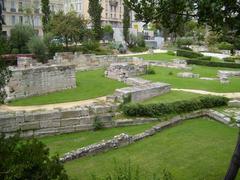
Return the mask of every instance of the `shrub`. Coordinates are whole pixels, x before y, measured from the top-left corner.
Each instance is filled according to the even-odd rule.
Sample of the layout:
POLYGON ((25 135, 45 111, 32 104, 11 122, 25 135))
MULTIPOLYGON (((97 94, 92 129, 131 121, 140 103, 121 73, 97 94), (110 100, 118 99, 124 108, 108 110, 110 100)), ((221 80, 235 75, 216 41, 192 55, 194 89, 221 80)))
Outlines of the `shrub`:
POLYGON ((93 127, 94 131, 96 131, 102 129, 103 129, 104 125, 97 116, 96 116, 94 120, 93 127))
POLYGON ((11 52, 9 40, 7 39, 8 38, 0 34, 0 54, 9 54, 11 52))
POLYGON ((181 47, 180 49, 182 50, 193 51, 190 47, 181 47))
POLYGON ((146 47, 145 40, 144 41, 144 36, 142 35, 138 35, 136 41, 137 46, 140 47, 146 47))
POLYGON ((151 67, 153 66, 148 66, 146 72, 146 74, 156 74, 155 70, 151 67))
POLYGON ((136 103, 131 104, 127 104, 122 107, 123 113, 128 116, 139 116, 158 117, 164 115, 176 113, 178 114, 181 113, 185 113, 205 108, 211 108, 216 107, 223 106, 227 105, 228 101, 228 98, 215 96, 205 96, 207 97, 202 97, 190 100, 181 101, 177 101, 172 103, 166 103, 146 104, 147 105, 141 104, 134 104, 136 103))
POLYGON ((217 45, 218 49, 223 50, 233 50, 234 49, 234 45, 231 44, 227 42, 222 42, 217 45))
POLYGON ((240 60, 240 57, 227 57, 222 59, 226 62, 236 63, 235 62, 236 60, 240 60))
POLYGON ((11 47, 12 48, 18 49, 19 53, 27 53, 27 44, 30 39, 34 36, 35 36, 35 32, 33 28, 31 26, 21 25, 17 25, 12 29, 11 30, 11 35, 10 39, 11 47))
POLYGON ((148 50, 148 48, 144 47, 135 46, 128 49, 132 52, 144 52, 148 50))
POLYGON ((37 60, 43 63, 45 63, 47 59, 46 52, 47 52, 47 48, 42 39, 36 36, 32 37, 29 41, 27 45, 30 52, 34 54, 36 56, 37 60))
POLYGON ((192 43, 193 45, 193 38, 189 37, 179 37, 181 38, 177 38, 176 43, 178 47, 187 46, 191 45, 192 43))
POLYGON ((170 55, 175 56, 176 55, 174 51, 169 51, 168 49, 167 54, 170 55))
POLYGON ((203 55, 203 54, 191 51, 183 50, 177 50, 177 56, 180 56, 190 58, 196 58, 204 56, 203 55))
POLYGON ((95 41, 87 40, 89 41, 85 41, 82 43, 83 53, 91 53, 93 51, 97 51, 98 50, 100 46, 99 42, 95 41))
POLYGON ((234 68, 240 68, 240 64, 235 63, 231 63, 217 62, 210 61, 196 60, 186 60, 187 62, 187 64, 192 64, 204 66, 215 67, 219 67, 234 68))
POLYGON ((195 58, 197 60, 204 60, 209 61, 213 58, 210 56, 204 56, 195 58))

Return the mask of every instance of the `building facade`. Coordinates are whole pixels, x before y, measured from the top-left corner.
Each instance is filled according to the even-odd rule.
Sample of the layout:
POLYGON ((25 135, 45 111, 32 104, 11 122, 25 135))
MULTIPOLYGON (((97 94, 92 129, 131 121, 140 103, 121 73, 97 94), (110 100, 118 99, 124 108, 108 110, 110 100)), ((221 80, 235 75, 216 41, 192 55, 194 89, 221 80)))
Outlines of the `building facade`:
POLYGON ((11 30, 16 24, 20 24, 31 25, 35 29, 37 34, 41 36, 43 35, 41 17, 42 19, 41 10, 41 0, 4 0, 4 4, 5 6, 3 12, 3 17, 6 24, 4 25, 3 26, 3 33, 8 36, 12 35, 11 34, 11 30))

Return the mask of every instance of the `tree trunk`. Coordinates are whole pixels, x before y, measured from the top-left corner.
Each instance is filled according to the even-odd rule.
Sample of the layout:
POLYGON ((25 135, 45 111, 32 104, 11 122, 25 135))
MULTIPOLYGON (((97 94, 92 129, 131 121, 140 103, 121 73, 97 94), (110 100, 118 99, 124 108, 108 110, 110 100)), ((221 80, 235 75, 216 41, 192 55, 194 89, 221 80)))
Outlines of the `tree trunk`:
POLYGON ((237 144, 231 160, 228 171, 227 172, 225 178, 225 180, 234 180, 236 177, 238 173, 238 171, 240 167, 240 132, 239 132, 237 144))

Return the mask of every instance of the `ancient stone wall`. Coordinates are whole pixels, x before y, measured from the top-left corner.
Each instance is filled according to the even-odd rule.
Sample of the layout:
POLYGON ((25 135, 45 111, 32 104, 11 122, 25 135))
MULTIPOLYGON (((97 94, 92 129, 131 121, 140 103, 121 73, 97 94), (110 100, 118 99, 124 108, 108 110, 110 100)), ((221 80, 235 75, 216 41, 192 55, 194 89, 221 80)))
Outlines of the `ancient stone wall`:
POLYGON ((120 57, 113 55, 101 55, 87 54, 83 54, 79 52, 72 53, 66 52, 62 52, 64 53, 56 53, 51 63, 54 64, 74 64, 78 70, 86 70, 93 69, 101 67, 105 67, 108 66, 113 63, 128 62, 140 62, 144 61, 140 58, 132 57, 120 57))
POLYGON ((77 107, 69 109, 40 110, 38 111, 27 111, 5 112, 0 112, 0 133, 5 133, 7 136, 12 135, 18 131, 20 131, 23 137, 37 136, 41 136, 53 134, 57 134, 74 132, 78 131, 87 130, 93 129, 93 124, 96 119, 101 122, 107 127, 112 125, 112 118, 113 114, 116 110, 117 106, 112 104, 105 104, 101 105, 97 104, 92 104, 92 105, 77 107))
POLYGON ((58 91, 62 90, 76 87, 75 70, 74 65, 54 65, 50 66, 37 66, 26 68, 12 68, 12 76, 6 88, 7 93, 7 97, 6 101, 22 98, 31 96, 44 94, 46 93, 58 91))

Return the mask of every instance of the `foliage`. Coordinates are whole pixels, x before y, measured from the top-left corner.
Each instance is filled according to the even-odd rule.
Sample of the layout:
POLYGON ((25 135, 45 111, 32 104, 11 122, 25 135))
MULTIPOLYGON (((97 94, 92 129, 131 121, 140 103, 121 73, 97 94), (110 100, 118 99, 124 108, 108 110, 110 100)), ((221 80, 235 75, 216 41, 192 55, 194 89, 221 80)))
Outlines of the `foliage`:
POLYGON ((12 29, 11 30, 11 35, 10 40, 11 48, 13 49, 17 49, 18 51, 18 53, 24 53, 28 52, 27 49, 27 43, 34 35, 35 37, 35 32, 33 28, 31 26, 23 25, 17 25, 12 29))
POLYGON ((102 121, 101 123, 101 119, 100 121, 99 117, 96 116, 93 123, 93 130, 95 131, 100 130, 104 128, 104 125, 102 121))
POLYGON ((132 52, 144 52, 148 50, 148 48, 147 47, 143 47, 135 46, 128 49, 132 52))
POLYGON ((204 56, 195 58, 197 60, 204 60, 209 61, 213 58, 210 56, 204 56))
POLYGON ((90 40, 86 41, 85 40, 82 44, 83 49, 83 53, 91 53, 98 50, 100 47, 100 46, 99 42, 90 40))
POLYGON ((224 97, 212 96, 204 96, 206 97, 202 97, 190 100, 171 102, 173 103, 166 103, 146 104, 128 104, 123 106, 122 109, 124 114, 128 116, 139 116, 158 117, 164 115, 176 113, 176 114, 183 113, 191 112, 192 111, 206 108, 210 108, 223 106, 227 105, 228 101, 228 99, 224 97))
POLYGON ((143 35, 136 35, 132 33, 130 34, 129 35, 127 44, 129 48, 140 47, 144 48, 146 47, 145 42, 143 35))
POLYGON ((103 31, 104 37, 103 35, 104 40, 112 40, 113 39, 113 35, 114 31, 111 24, 105 24, 107 25, 103 26, 103 31))
POLYGON ((11 51, 10 47, 10 43, 8 39, 2 35, 0 35, 0 54, 9 54, 11 51))
POLYGON ((233 50, 234 47, 235 46, 227 42, 222 42, 218 44, 217 47, 221 50, 233 50))
POLYGON ((43 143, 36 139, 24 140, 17 136, 7 138, 2 135, 0 137, 0 167, 1 171, 0 175, 0 179, 34 179, 38 180, 43 179, 49 180, 53 179, 66 180, 69 178, 68 177, 61 162, 60 163, 58 155, 51 158, 49 158, 49 150, 43 143))
POLYGON ((147 180, 145 179, 154 180, 161 180, 159 179, 166 180, 172 180, 173 178, 171 173, 165 169, 160 174, 161 177, 157 176, 156 174, 152 174, 144 172, 139 166, 135 166, 130 162, 132 161, 124 162, 117 162, 115 159, 114 161, 114 170, 112 173, 108 173, 104 178, 100 177, 99 178, 96 174, 92 174, 92 180, 99 180, 103 179, 110 180, 147 180))
POLYGON ((67 49, 70 42, 76 42, 74 43, 81 42, 87 30, 87 21, 83 19, 80 15, 79 17, 76 12, 69 12, 65 14, 61 11, 56 14, 54 14, 49 22, 48 27, 51 33, 56 37, 64 39, 67 49))
POLYGON ((167 53, 168 55, 175 56, 176 55, 174 51, 172 51, 168 50, 167 53))
POLYGON ((177 56, 187 57, 188 58, 196 58, 204 56, 200 53, 194 52, 192 51, 182 50, 178 49, 180 50, 177 50, 177 56))
POLYGON ((42 14, 43 14, 42 19, 43 31, 46 32, 47 32, 47 24, 49 23, 50 17, 50 11, 49 0, 41 0, 41 4, 42 14))
POLYGON ((101 17, 102 11, 103 9, 99 0, 89 0, 88 12, 90 16, 92 25, 92 29, 94 33, 95 40, 101 40, 103 32, 102 30, 101 23, 101 17))
POLYGON ((144 36, 142 35, 137 35, 137 43, 136 41, 137 45, 137 46, 142 47, 146 47, 145 40, 144 41, 144 36))
POLYGON ((8 67, 7 67, 1 59, 1 55, 0 57, 0 104, 4 103, 4 101, 7 95, 6 94, 5 87, 9 81, 11 77, 12 74, 8 67))
POLYGON ((186 46, 178 48, 182 50, 193 51, 190 47, 184 47, 186 46))
POLYGON ((47 59, 46 53, 47 55, 47 48, 44 42, 40 37, 35 36, 33 37, 29 40, 27 45, 30 52, 36 56, 37 60, 43 63, 45 63, 47 59))
POLYGON ((153 66, 148 66, 147 69, 146 74, 156 74, 155 70, 153 70, 155 69, 151 67, 153 66))
POLYGON ((236 63, 235 62, 237 61, 235 60, 240 60, 240 57, 236 56, 237 57, 227 57, 222 59, 226 62, 236 63))
POLYGON ((129 36, 130 20, 130 10, 127 5, 124 4, 124 8, 123 21, 123 31, 124 39, 127 44, 129 43, 129 36))
POLYGON ((233 68, 238 68, 236 69, 240 68, 240 64, 235 63, 231 63, 217 62, 211 61, 195 60, 187 60, 188 65, 189 64, 192 64, 204 66, 214 67, 218 67, 233 68))
POLYGON ((176 39, 176 43, 178 47, 187 46, 189 46, 193 44, 193 38, 191 37, 181 37, 180 39, 180 37, 176 39))

